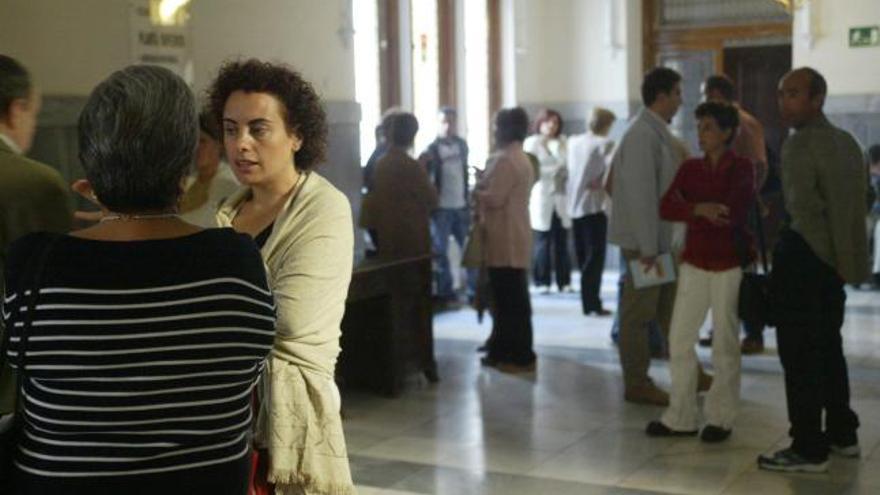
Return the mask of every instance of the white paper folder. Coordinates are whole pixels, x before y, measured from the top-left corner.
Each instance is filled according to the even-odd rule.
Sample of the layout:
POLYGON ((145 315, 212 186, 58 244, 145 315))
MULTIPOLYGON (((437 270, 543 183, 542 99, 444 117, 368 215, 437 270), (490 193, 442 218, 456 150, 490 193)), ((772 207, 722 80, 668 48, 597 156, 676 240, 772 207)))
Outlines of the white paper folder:
POLYGON ((657 256, 655 265, 646 271, 645 267, 640 260, 633 260, 629 262, 629 268, 635 288, 640 289, 670 283, 676 281, 676 275, 673 260, 671 254, 666 253, 657 256))

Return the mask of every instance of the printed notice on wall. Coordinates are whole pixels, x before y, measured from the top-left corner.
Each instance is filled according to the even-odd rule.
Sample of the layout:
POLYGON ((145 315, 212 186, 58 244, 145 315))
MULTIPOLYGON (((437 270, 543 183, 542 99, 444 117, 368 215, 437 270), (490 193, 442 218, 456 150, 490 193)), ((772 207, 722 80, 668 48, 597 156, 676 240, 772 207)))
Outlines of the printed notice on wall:
POLYGON ((129 4, 130 15, 131 47, 131 63, 136 64, 146 64, 162 66, 171 70, 183 78, 188 84, 192 85, 194 76, 191 48, 192 38, 189 29, 188 24, 164 26, 153 22, 150 11, 150 0, 131 0, 129 4))

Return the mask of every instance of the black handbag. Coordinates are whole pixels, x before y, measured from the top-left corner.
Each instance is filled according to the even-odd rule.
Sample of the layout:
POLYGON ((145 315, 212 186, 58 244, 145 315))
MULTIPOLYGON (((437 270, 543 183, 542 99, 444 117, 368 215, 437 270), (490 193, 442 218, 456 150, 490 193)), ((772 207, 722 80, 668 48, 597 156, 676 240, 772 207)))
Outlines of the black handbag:
POLYGON ((744 235, 739 231, 735 231, 737 248, 740 254, 743 272, 738 297, 738 315, 743 322, 750 325, 763 327, 772 324, 768 275, 769 274, 762 220, 758 201, 756 201, 754 211, 756 222, 759 252, 759 256, 761 263, 762 273, 746 271, 749 265, 749 247, 744 235))
MULTIPOLYGON (((15 382, 16 399, 15 404, 15 411, 10 424, 0 435, 0 493, 12 493, 12 476, 14 469, 14 460, 23 431, 24 417, 24 401, 20 400, 26 371, 27 349, 32 326, 32 320, 35 313, 44 269, 50 250, 59 237, 54 237, 43 246, 36 256, 32 256, 23 273, 21 286, 29 288, 29 296, 27 300, 27 311, 23 318, 18 349, 19 356, 15 382)), ((0 369, 6 367, 7 361, 7 352, 10 336, 5 331, 0 346, 0 369)), ((26 297, 27 291, 21 291, 21 297, 26 297)))

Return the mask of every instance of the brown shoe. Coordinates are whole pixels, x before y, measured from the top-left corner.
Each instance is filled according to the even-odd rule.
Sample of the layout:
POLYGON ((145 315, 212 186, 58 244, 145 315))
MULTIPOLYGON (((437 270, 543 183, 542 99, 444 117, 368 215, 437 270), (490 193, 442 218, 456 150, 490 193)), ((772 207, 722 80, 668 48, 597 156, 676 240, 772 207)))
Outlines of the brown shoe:
POLYGON ((534 361, 529 364, 522 365, 506 362, 498 362, 495 367, 498 371, 506 373, 514 374, 527 373, 534 373, 536 370, 536 361, 534 361))
POLYGON ((746 338, 742 340, 741 349, 741 353, 744 355, 750 355, 759 354, 764 352, 764 346, 763 342, 755 339, 746 338))
POLYGON ((697 389, 698 393, 703 392, 708 392, 713 384, 713 376, 707 373, 700 367, 698 371, 698 378, 697 389))
POLYGON ((625 401, 638 404, 665 406, 669 405, 669 394, 652 383, 648 384, 630 387, 626 389, 624 396, 625 401))

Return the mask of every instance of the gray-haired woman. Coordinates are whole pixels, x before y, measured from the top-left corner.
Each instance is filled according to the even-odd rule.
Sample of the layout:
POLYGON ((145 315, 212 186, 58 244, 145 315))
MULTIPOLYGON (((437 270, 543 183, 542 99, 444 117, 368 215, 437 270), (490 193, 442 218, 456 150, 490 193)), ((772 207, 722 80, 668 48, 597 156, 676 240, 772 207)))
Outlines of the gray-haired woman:
POLYGON ((104 212, 100 223, 68 235, 32 234, 14 243, 8 258, 3 313, 9 346, 6 356, 23 377, 20 399, 23 413, 16 464, 14 493, 202 493, 245 494, 249 469, 250 397, 274 338, 274 308, 261 259, 251 239, 230 229, 203 230, 179 219, 176 212, 181 182, 193 158, 198 132, 193 94, 180 78, 160 67, 132 66, 112 74, 93 91, 79 119, 80 156, 88 181, 78 183, 78 191, 90 191, 104 212))

